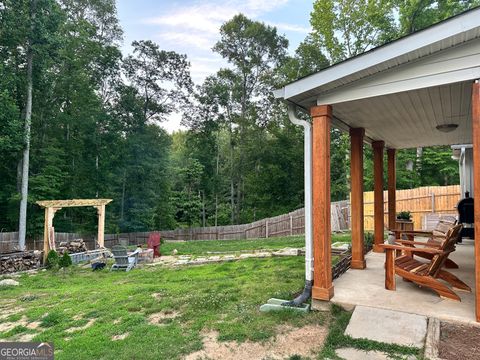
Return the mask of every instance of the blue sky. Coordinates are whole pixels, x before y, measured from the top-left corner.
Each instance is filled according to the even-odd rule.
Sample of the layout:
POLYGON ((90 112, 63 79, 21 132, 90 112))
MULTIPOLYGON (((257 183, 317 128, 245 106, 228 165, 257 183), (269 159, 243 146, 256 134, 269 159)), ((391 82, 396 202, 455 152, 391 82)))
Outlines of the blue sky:
MULTIPOLYGON (((290 49, 292 53, 310 30, 309 18, 312 7, 312 1, 306 0, 117 0, 118 15, 124 32, 123 53, 128 54, 131 50, 130 45, 133 40, 151 40, 159 44, 160 48, 186 54, 191 64, 192 77, 195 83, 200 84, 206 76, 214 73, 221 67, 226 65, 223 59, 210 50, 219 38, 218 31, 220 25, 240 12, 252 19, 258 20, 277 27, 279 32, 285 35, 290 41, 290 49)), ((165 126, 170 132, 179 127, 180 116, 173 116, 165 126)))

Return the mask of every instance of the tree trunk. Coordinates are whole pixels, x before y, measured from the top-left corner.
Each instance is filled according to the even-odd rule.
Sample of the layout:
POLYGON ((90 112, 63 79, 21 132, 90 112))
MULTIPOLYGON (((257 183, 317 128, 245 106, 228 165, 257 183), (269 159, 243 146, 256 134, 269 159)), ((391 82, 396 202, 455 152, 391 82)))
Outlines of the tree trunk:
POLYGON ((219 142, 218 138, 219 136, 217 132, 217 142, 216 171, 215 191, 215 227, 217 227, 218 223, 218 192, 219 182, 218 178, 219 172, 219 142))
POLYGON ((124 169, 123 180, 122 189, 121 208, 120 219, 122 223, 124 220, 124 216, 125 198, 126 178, 126 169, 124 169))
POLYGON ((235 198, 234 177, 234 173, 233 154, 233 138, 232 123, 230 122, 229 132, 230 134, 230 190, 231 212, 231 224, 235 224, 235 198))
MULTIPOLYGON (((27 47, 27 95, 24 124, 24 145, 22 166, 21 195, 19 221, 19 249, 23 252, 25 249, 26 227, 27 212, 28 192, 29 170, 30 140, 32 105, 32 90, 33 55, 32 42, 30 38, 27 47)), ((31 10, 32 34, 33 32, 33 27, 36 2, 38 0, 33 0, 31 4, 31 10)))

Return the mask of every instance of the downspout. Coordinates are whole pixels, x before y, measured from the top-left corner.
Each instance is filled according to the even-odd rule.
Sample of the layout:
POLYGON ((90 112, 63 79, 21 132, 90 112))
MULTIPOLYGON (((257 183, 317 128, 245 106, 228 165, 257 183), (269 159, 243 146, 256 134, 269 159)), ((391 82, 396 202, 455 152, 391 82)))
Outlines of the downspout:
POLYGON ((295 105, 291 104, 288 107, 288 115, 291 122, 296 125, 303 126, 304 130, 304 189, 305 199, 304 198, 305 207, 305 287, 302 293, 292 301, 289 301, 282 304, 284 306, 299 307, 311 297, 313 282, 313 245, 312 222, 312 127, 310 122, 300 119, 296 115, 296 109, 295 105))

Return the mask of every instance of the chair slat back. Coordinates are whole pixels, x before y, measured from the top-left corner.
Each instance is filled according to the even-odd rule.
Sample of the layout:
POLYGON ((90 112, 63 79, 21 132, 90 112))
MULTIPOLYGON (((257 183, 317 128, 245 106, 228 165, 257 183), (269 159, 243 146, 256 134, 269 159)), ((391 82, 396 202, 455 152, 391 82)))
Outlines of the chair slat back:
POLYGON ((127 248, 122 246, 114 246, 112 249, 112 253, 114 257, 115 261, 115 263, 120 265, 124 265, 129 263, 128 258, 127 248))
POLYGON ((440 219, 438 223, 432 232, 433 238, 433 240, 440 242, 444 241, 445 238, 447 233, 452 227, 456 225, 457 221, 453 216, 445 216, 441 218, 440 219))
POLYGON ((448 230, 443 241, 438 249, 443 251, 441 254, 434 255, 431 261, 430 265, 428 269, 428 274, 435 277, 444 264, 450 253, 455 250, 455 246, 456 244, 462 228, 461 224, 452 227, 448 230))

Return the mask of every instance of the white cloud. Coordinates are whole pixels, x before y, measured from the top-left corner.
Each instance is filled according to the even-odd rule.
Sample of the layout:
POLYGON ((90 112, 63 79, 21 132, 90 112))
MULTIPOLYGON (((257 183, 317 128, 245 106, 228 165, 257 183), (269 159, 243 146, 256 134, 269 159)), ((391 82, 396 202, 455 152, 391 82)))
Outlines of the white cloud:
POLYGON ((280 30, 294 32, 303 33, 307 34, 311 31, 311 27, 306 27, 294 24, 284 23, 268 23, 269 25, 274 26, 278 29, 280 30))
MULTIPOLYGON (((169 45, 177 45, 180 40, 183 45, 187 44, 195 47, 201 50, 210 50, 218 39, 219 29, 223 23, 229 20, 235 15, 239 13, 244 13, 247 17, 255 18, 281 7, 288 3, 289 0, 265 0, 261 1, 257 0, 229 0, 223 1, 217 0, 207 1, 199 1, 193 4, 174 8, 166 15, 148 18, 141 21, 145 24, 160 26, 161 32, 157 37, 169 45)), ((309 29, 297 25, 282 23, 277 24, 273 24, 281 30, 307 33, 309 29)))
POLYGON ((176 32, 174 31, 165 31, 167 32, 162 32, 157 35, 158 38, 171 45, 176 45, 181 44, 181 47, 186 49, 192 46, 202 50, 209 50, 213 47, 212 42, 210 38, 204 35, 193 32, 181 31, 176 32))

